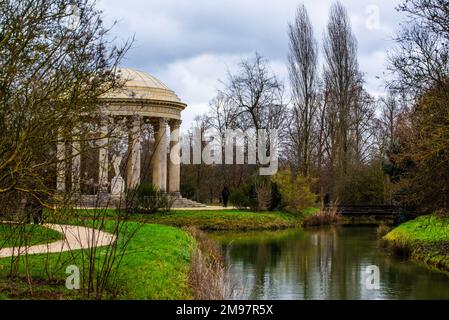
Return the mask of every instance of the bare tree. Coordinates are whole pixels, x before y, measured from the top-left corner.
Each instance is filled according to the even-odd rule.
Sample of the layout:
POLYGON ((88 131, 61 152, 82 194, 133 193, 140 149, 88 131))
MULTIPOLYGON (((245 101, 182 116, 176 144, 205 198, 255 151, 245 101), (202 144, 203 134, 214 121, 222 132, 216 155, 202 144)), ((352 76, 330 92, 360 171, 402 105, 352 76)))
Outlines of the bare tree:
POLYGON ((376 147, 376 126, 375 107, 376 109, 375 99, 363 88, 362 84, 359 84, 354 93, 353 106, 352 106, 350 131, 352 150, 353 150, 352 163, 358 165, 358 164, 367 163, 371 160, 377 150, 376 147))
POLYGON ((117 79, 114 71, 117 64, 128 48, 128 43, 122 48, 115 47, 107 40, 108 30, 103 26, 100 12, 95 9, 95 1, 87 0, 68 1, 60 0, 5 0, 0 2, 0 129, 2 133, 0 140, 0 194, 19 192, 31 194, 44 205, 54 192, 55 164, 68 160, 73 155, 57 154, 55 144, 71 142, 73 128, 80 130, 79 137, 88 137, 85 120, 94 118, 98 100, 105 93, 119 87, 120 83, 117 79), (73 16, 73 7, 78 8, 79 16, 73 16))
POLYGON ((357 53, 357 42, 351 30, 350 22, 345 8, 338 1, 332 6, 326 33, 324 39, 324 49, 325 63, 324 80, 326 81, 327 97, 327 108, 329 112, 329 118, 336 122, 330 129, 335 132, 331 135, 332 141, 332 161, 336 161, 337 172, 341 175, 346 174, 350 155, 350 148, 349 133, 351 122, 351 107, 355 98, 354 91, 360 80, 360 74, 358 70, 357 53))
POLYGON ((379 126, 379 148, 382 153, 386 152, 391 145, 394 141, 395 132, 397 127, 397 121, 402 109, 402 106, 398 98, 398 94, 390 90, 386 97, 379 98, 379 103, 381 112, 380 116, 378 120, 379 126))
POLYGON ((408 0, 398 6, 398 10, 406 13, 410 18, 414 20, 417 18, 421 20, 421 25, 427 29, 431 30, 434 33, 446 34, 446 37, 449 33, 449 3, 445 0, 408 0))
POLYGON ((398 47, 389 55, 390 69, 398 76, 396 80, 390 83, 390 87, 412 95, 412 97, 418 97, 423 91, 436 87, 434 86, 444 87, 446 81, 449 76, 449 5, 447 1, 439 0, 408 0, 398 7, 398 10, 404 13, 408 16, 409 20, 404 26, 396 39, 398 47))
POLYGON ((297 11, 294 23, 289 25, 289 35, 290 43, 288 59, 289 74, 293 100, 292 120, 289 132, 291 141, 292 160, 296 167, 299 168, 303 175, 308 176, 310 172, 312 163, 313 127, 317 110, 318 79, 317 74, 318 47, 313 33, 313 29, 305 6, 301 5, 297 11))
POLYGON ((210 117, 209 116, 210 126, 212 127, 222 134, 224 134, 227 129, 231 129, 237 127, 237 119, 238 113, 237 106, 231 102, 229 98, 222 92, 218 92, 217 96, 210 101, 209 105, 210 109, 209 113, 210 117))
POLYGON ((237 114, 238 124, 241 129, 246 130, 250 128, 261 129, 280 128, 284 122, 286 112, 286 106, 283 100, 283 94, 284 88, 273 73, 269 69, 268 61, 256 53, 254 60, 245 60, 240 63, 240 69, 236 75, 229 73, 226 88, 223 92, 230 102, 234 104, 237 114))

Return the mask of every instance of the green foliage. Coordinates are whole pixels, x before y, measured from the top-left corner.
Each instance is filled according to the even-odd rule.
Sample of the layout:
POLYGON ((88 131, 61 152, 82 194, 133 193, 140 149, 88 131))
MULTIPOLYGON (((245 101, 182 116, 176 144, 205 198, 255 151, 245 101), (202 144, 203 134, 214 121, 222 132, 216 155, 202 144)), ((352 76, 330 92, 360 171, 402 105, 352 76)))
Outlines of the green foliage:
POLYGON ((162 190, 158 190, 154 185, 146 183, 141 183, 137 188, 129 190, 126 195, 126 206, 127 210, 133 213, 154 213, 158 211, 170 211, 173 201, 168 193, 162 190))
POLYGON ((230 203, 240 210, 247 209, 245 208, 249 207, 249 198, 247 194, 246 195, 242 189, 238 189, 233 191, 232 191, 230 195, 230 200, 229 198, 230 203))
POLYGON ((255 187, 253 184, 244 184, 240 189, 231 190, 230 199, 230 203, 240 210, 250 208, 250 210, 254 210, 257 211, 258 205, 257 195, 255 187))
POLYGON ((253 183, 247 184, 249 185, 244 186, 244 191, 247 196, 248 201, 248 205, 250 209, 250 210, 257 211, 258 209, 258 203, 256 189, 254 184, 253 183))
POLYGON ((317 198, 315 194, 311 192, 307 179, 303 177, 298 173, 295 178, 292 175, 291 171, 286 169, 279 171, 272 177, 272 181, 276 183, 278 187, 281 194, 282 200, 282 207, 287 211, 293 213, 299 213, 305 209, 313 206, 316 202, 317 198))
POLYGON ((189 182, 183 182, 180 187, 180 191, 183 196, 184 197, 190 199, 194 199, 195 193, 195 189, 193 185, 189 182))
POLYGON ((253 211, 269 211, 280 210, 282 206, 281 201, 282 196, 276 183, 270 181, 265 178, 259 178, 254 179, 252 183, 243 185, 240 189, 232 190, 230 197, 230 202, 239 209, 243 209, 248 208, 253 211))
POLYGON ((401 144, 401 149, 389 154, 390 161, 396 170, 391 175, 395 182, 395 190, 398 195, 397 201, 408 206, 412 205, 418 206, 421 212, 428 213, 441 209, 449 209, 449 114, 448 109, 449 93, 449 80, 445 79, 440 85, 436 85, 424 93, 413 107, 406 120, 398 129, 398 139, 401 144), (400 173, 395 176, 396 171, 400 173))
POLYGON ((282 196, 279 190, 277 183, 273 182, 271 184, 271 201, 269 210, 272 211, 277 210, 281 210, 282 206, 282 196))

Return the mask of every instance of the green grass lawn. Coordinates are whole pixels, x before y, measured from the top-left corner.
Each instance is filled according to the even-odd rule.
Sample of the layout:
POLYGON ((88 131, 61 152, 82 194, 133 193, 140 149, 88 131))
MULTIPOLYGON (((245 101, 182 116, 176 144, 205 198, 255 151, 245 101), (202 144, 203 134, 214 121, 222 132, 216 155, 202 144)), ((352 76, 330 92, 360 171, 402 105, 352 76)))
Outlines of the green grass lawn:
POLYGON ((423 262, 428 265, 433 266, 449 272, 449 218, 440 216, 434 214, 419 217, 415 219, 402 224, 383 237, 387 247, 398 253, 417 261, 423 262))
POLYGON ((309 208, 305 208, 307 209, 303 210, 302 215, 304 217, 306 217, 314 214, 320 211, 320 208, 315 207, 311 207, 309 208))
POLYGON ((160 213, 152 215, 141 216, 145 221, 176 226, 195 226, 203 230, 267 230, 280 229, 298 226, 298 219, 292 215, 280 212, 256 212, 233 210, 201 211, 172 211, 168 213, 160 213))
MULTIPOLYGON (((149 224, 142 224, 135 222, 126 222, 127 233, 123 229, 118 238, 120 245, 124 243, 133 230, 138 230, 130 241, 123 257, 117 276, 119 286, 118 299, 188 299, 192 297, 188 282, 191 254, 195 245, 194 239, 184 231, 168 226, 149 224)), ((76 299, 81 297, 76 291, 65 289, 65 270, 68 265, 86 266, 87 261, 86 250, 80 250, 59 254, 51 254, 47 264, 45 255, 29 255, 30 272, 35 282, 40 284, 35 291, 34 298, 47 298, 53 299, 66 298, 76 299), (47 279, 49 273, 51 280, 47 279)), ((25 272, 23 259, 20 268, 20 277, 14 281, 13 289, 7 277, 9 273, 10 258, 0 259, 0 299, 33 298, 29 296, 26 284, 23 279, 25 272)), ((98 267, 104 258, 106 248, 99 248, 98 259, 98 267)), ((111 232, 114 227, 114 221, 107 221, 103 230, 111 232)))
MULTIPOLYGON (((272 230, 299 227, 304 217, 313 213, 319 210, 318 208, 308 208, 301 214, 293 215, 288 213, 276 211, 274 212, 254 212, 243 210, 175 210, 168 212, 152 214, 130 214, 127 219, 148 223, 163 224, 180 227, 189 226, 195 226, 203 230, 217 231, 232 230, 236 231, 239 230, 243 231, 248 230, 272 230)), ((95 214, 92 210, 79 210, 72 213, 80 217, 88 218, 95 214)), ((103 210, 99 216, 103 216, 111 219, 117 217, 118 211, 111 209, 109 210, 103 210)))
MULTIPOLYGON (((270 230, 283 229, 300 226, 303 217, 318 210, 312 207, 302 214, 294 215, 281 212, 255 212, 235 210, 218 210, 214 211, 184 210, 145 215, 141 214, 129 215, 125 224, 127 231, 123 230, 119 233, 119 247, 126 242, 133 229, 137 231, 129 242, 116 277, 119 291, 112 291, 117 299, 188 299, 193 297, 188 281, 191 258, 196 242, 188 233, 176 227, 195 226, 204 230, 270 230)), ((78 291, 65 289, 66 267, 70 265, 87 266, 87 249, 57 254, 43 255, 32 255, 28 257, 30 273, 36 286, 33 297, 29 295, 28 285, 25 279, 26 270, 23 257, 20 264, 18 276, 13 282, 9 280, 11 258, 0 259, 0 299, 42 298, 51 299, 73 299, 82 298, 78 291)), ((48 222, 67 224, 80 224, 88 227, 95 223, 99 225, 101 221, 92 222, 93 217, 106 219, 101 230, 113 232, 115 221, 120 212, 115 210, 71 210, 66 212, 46 213, 48 222)), ((102 265, 107 248, 99 248, 97 256, 97 269, 102 265)))
POLYGON ((399 226, 386 235, 384 239, 395 241, 395 240, 416 243, 442 243, 449 242, 449 219, 434 215, 425 215, 404 223, 399 226))
POLYGON ((0 248, 29 245, 28 246, 39 244, 43 244, 50 243, 57 240, 63 239, 63 235, 57 231, 38 225, 34 225, 30 224, 26 225, 12 224, 0 224, 0 248))

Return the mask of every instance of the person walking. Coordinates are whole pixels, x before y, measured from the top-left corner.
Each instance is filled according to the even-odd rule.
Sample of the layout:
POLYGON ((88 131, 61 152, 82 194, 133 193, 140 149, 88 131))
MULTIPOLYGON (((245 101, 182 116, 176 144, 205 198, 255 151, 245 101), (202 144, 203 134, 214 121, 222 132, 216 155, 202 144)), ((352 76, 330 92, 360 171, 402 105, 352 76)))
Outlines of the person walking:
POLYGON ((225 186, 222 191, 221 195, 222 195, 223 205, 226 209, 228 201, 230 192, 229 193, 229 189, 225 186))

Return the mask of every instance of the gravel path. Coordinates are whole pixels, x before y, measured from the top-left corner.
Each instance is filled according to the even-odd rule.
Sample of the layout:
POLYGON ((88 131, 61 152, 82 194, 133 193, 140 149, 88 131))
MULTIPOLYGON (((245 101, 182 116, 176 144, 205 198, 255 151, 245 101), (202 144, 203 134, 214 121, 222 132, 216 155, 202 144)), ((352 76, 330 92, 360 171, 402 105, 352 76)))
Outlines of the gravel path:
POLYGON ((107 246, 111 244, 116 240, 116 236, 96 229, 70 225, 48 224, 44 224, 43 226, 62 233, 66 238, 52 243, 24 247, 4 248, 0 250, 0 258, 15 256, 20 253, 22 255, 26 253, 31 254, 37 254, 56 253, 73 250, 86 249, 93 247, 107 246))

